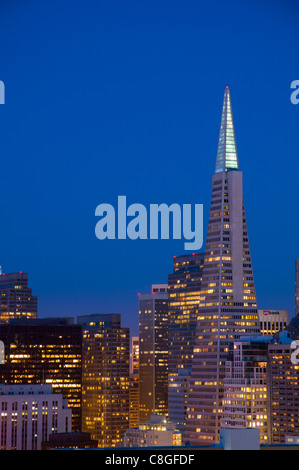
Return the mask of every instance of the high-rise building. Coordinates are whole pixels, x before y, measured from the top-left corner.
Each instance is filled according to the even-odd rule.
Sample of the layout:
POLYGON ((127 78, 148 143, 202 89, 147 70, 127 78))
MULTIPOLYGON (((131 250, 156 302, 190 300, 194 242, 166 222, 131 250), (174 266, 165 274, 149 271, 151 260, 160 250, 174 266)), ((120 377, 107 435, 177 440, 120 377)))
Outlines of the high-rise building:
POLYGON ((32 295, 32 289, 28 287, 28 274, 20 272, 4 274, 0 273, 0 322, 5 323, 16 318, 37 318, 37 296, 32 295))
POLYGON ((139 384, 139 374, 134 373, 136 374, 130 373, 129 388, 129 428, 132 429, 136 427, 139 424, 140 420, 139 403, 140 399, 139 384))
POLYGON ((0 450, 40 450, 42 442, 48 439, 49 435, 53 433, 71 432, 71 410, 68 406, 67 400, 63 398, 61 394, 53 393, 51 385, 46 384, 32 385, 10 385, 0 384, 0 407, 1 411, 0 422, 0 450))
POLYGON ((204 253, 194 253, 180 256, 174 256, 173 261, 173 273, 169 274, 168 279, 168 292, 169 296, 168 309, 169 354, 168 361, 169 384, 168 393, 168 414, 169 420, 177 424, 178 428, 183 434, 187 404, 187 399, 189 380, 191 369, 200 295, 201 284, 204 259, 204 253))
POLYGON ((0 338, 5 347, 5 363, 0 365, 0 382, 6 384, 47 384, 51 385, 54 393, 61 393, 63 397, 68 400, 68 404, 72 411, 72 430, 77 431, 81 429, 81 382, 82 330, 80 325, 76 325, 73 318, 60 318, 24 319, 13 320, 5 324, 0 324, 0 338))
POLYGON ((129 395, 130 403, 129 428, 134 429, 139 423, 140 418, 139 411, 139 337, 132 337, 131 342, 131 353, 130 376, 129 395))
POLYGON ((150 419, 151 414, 168 415, 168 302, 167 285, 158 289, 153 284, 152 289, 152 293, 139 295, 139 382, 140 404, 140 422, 142 423, 150 419))
POLYGON ((130 365, 130 373, 134 374, 138 374, 139 370, 139 337, 133 336, 131 339, 131 351, 130 356, 131 360, 130 365))
POLYGON ((273 336, 280 331, 282 331, 289 323, 289 314, 288 310, 260 310, 259 308, 258 312, 260 324, 260 330, 262 335, 267 336, 273 336))
POLYGON ((176 424, 178 430, 181 432, 182 436, 184 435, 185 423, 187 407, 187 402, 189 390, 190 380, 191 368, 180 368, 177 374, 170 374, 168 377, 168 416, 170 421, 176 424))
POLYGON ((121 326, 121 314, 93 314, 78 317, 77 322, 82 325, 83 340, 82 359, 82 431, 90 433, 91 437, 97 440, 99 447, 114 447, 119 445, 122 441, 124 433, 129 426, 129 383, 130 349, 130 330, 121 326))
POLYGON ((260 440, 261 444, 268 444, 267 413, 267 367, 268 345, 272 338, 261 335, 254 337, 245 337, 230 345, 230 352, 229 359, 226 363, 226 368, 224 382, 224 389, 222 405, 223 411, 221 421, 221 427, 226 428, 257 428, 260 432, 260 440))
POLYGON ((242 174, 239 167, 231 105, 230 90, 225 88, 215 171, 212 180, 212 195, 202 277, 200 301, 190 383, 185 434, 185 442, 192 444, 210 444, 219 442, 220 419, 222 414, 223 382, 225 370, 225 362, 228 357, 230 343, 237 340, 244 334, 255 334, 260 333, 252 265, 244 206, 242 174))
POLYGON ((291 344, 292 342, 291 335, 287 330, 278 335, 274 343, 269 344, 268 353, 267 379, 268 387, 268 432, 270 444, 284 444, 287 437, 299 436, 299 364, 296 364, 297 361, 292 361, 292 354, 294 351, 291 344))
POLYGON ((168 308, 169 353, 168 366, 169 374, 177 374, 179 369, 191 367, 192 363, 193 351, 199 305, 201 284, 204 259, 204 253, 195 253, 181 256, 175 256, 173 259, 173 273, 168 275, 168 293, 169 297, 168 308))
POLYGON ((299 316, 299 259, 298 257, 295 261, 295 316, 299 316))

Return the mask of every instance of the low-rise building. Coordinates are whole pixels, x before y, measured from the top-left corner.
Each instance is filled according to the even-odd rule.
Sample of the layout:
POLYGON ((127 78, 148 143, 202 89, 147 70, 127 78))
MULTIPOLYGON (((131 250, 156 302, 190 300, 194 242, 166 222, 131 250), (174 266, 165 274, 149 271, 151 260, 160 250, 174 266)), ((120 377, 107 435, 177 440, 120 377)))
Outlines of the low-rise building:
POLYGON ((0 384, 0 450, 40 450, 42 441, 47 441, 50 434, 64 432, 70 432, 72 423, 72 411, 68 406, 67 400, 63 398, 62 394, 53 393, 51 385, 47 384, 15 385, 10 385, 0 384))
POLYGON ((181 434, 177 429, 175 424, 167 421, 166 416, 153 414, 149 421, 138 425, 138 427, 134 429, 128 429, 125 434, 124 439, 124 447, 142 447, 165 446, 180 446, 182 443, 182 438, 181 434))

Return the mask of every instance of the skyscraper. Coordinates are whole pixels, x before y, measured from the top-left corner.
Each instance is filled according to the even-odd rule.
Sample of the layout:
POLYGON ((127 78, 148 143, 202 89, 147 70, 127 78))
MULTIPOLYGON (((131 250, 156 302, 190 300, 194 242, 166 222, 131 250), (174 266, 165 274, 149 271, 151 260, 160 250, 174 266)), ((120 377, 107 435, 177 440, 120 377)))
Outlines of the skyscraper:
POLYGON ((168 303, 167 284, 163 290, 152 288, 152 293, 139 295, 139 379, 140 401, 140 422, 143 423, 148 420, 152 414, 167 415, 168 411, 168 303))
POLYGON ((134 429, 138 425, 140 420, 139 411, 139 337, 132 337, 131 342, 131 353, 130 376, 129 394, 130 402, 129 427, 134 429))
POLYGON ((183 433, 185 422, 185 418, 187 407, 187 398, 192 361, 196 327, 199 306, 202 275, 204 259, 204 253, 194 253, 180 256, 174 256, 173 261, 173 273, 168 275, 168 293, 169 297, 168 308, 168 334, 169 338, 168 377, 169 382, 168 387, 168 404, 169 420, 177 424, 178 428, 183 433))
POLYGON ((0 337, 5 346, 5 363, 0 365, 0 382, 4 384, 47 384, 52 385, 53 393, 61 393, 63 397, 68 400, 69 406, 72 410, 72 431, 78 431, 81 427, 81 387, 82 371, 81 367, 82 347, 82 330, 80 325, 74 324, 74 318, 60 318, 28 319, 24 318, 11 320, 10 323, 0 324, 0 337))
POLYGON ((168 308, 169 353, 168 366, 169 374, 177 374, 179 369, 188 369, 192 363, 193 351, 200 297, 201 284, 204 258, 204 253, 194 253, 186 255, 173 257, 173 273, 168 275, 168 293, 169 297, 168 308))
POLYGON ((5 323, 16 318, 37 318, 37 296, 32 295, 32 289, 28 287, 28 274, 20 272, 4 274, 0 273, 0 322, 5 323))
POLYGON ((129 426, 129 372, 130 350, 130 330, 121 326, 121 314, 95 314, 93 315, 79 316, 76 321, 82 325, 83 340, 82 353, 82 431, 90 433, 92 438, 97 440, 99 447, 114 447, 120 444, 126 430, 129 426))
POLYGON ((222 412, 223 384, 225 369, 225 362, 228 357, 230 343, 237 340, 244 334, 255 334, 260 333, 254 281, 243 198, 242 173, 239 168, 234 126, 231 105, 230 90, 226 86, 224 96, 215 170, 212 180, 212 195, 201 287, 201 294, 191 375, 188 401, 185 440, 193 444, 203 443, 208 444, 219 442, 220 419, 222 412))

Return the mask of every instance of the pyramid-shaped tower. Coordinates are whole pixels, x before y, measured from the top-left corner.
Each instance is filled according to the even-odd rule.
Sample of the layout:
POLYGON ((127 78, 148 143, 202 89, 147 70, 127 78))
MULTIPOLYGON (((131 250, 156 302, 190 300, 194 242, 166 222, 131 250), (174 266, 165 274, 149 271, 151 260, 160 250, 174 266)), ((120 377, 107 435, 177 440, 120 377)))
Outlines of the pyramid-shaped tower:
POLYGON ((260 333, 254 280, 245 213, 244 208, 242 174, 239 167, 230 95, 230 89, 225 87, 215 172, 212 178, 212 195, 202 278, 200 300, 187 409, 187 414, 184 440, 192 445, 201 444, 211 444, 219 442, 219 428, 222 409, 223 383, 225 364, 230 343, 244 335, 260 333))

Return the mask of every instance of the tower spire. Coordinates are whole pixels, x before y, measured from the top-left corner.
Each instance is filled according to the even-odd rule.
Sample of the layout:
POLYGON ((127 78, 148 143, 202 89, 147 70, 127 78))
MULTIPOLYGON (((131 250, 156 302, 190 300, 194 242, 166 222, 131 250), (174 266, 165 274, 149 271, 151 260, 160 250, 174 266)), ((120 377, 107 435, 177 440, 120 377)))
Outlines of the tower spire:
POLYGON ((221 122, 218 144, 215 173, 218 173, 231 170, 238 170, 239 168, 235 134, 232 111, 231 103, 230 90, 227 85, 224 92, 224 98, 223 102, 221 122))

